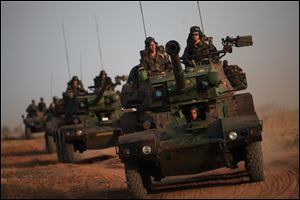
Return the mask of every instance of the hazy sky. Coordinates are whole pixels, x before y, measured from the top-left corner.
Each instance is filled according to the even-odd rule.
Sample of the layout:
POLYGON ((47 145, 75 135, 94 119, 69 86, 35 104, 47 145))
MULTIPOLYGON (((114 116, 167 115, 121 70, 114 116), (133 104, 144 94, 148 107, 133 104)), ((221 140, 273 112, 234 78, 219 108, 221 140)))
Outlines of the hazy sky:
MULTIPOLYGON (((93 84, 93 79, 101 70, 95 21, 96 16, 98 20, 104 68, 113 79, 117 75, 128 74, 131 68, 139 63, 139 51, 144 48, 144 33, 141 15, 138 1, 126 2, 14 2, 1 1, 1 125, 14 126, 22 123, 21 116, 33 98, 38 102, 40 97, 44 97, 48 106, 51 95, 51 73, 53 78, 52 89, 52 94, 61 97, 62 92, 66 89, 66 84, 69 78, 61 21, 63 17, 70 60, 71 75, 80 75, 80 53, 82 57, 82 78, 85 87, 93 84)), ((250 47, 234 48, 232 53, 223 57, 231 64, 238 64, 246 73, 249 88, 243 92, 252 92, 256 106, 268 103, 299 109, 299 2, 200 2, 200 5, 205 34, 214 38, 214 44, 218 49, 222 49, 221 38, 228 36, 252 35, 254 44, 250 47)), ((165 45, 168 40, 177 40, 182 47, 181 56, 186 45, 186 39, 191 26, 200 25, 200 21, 196 1, 189 2, 142 2, 145 22, 148 36, 153 36, 160 44, 165 45)))

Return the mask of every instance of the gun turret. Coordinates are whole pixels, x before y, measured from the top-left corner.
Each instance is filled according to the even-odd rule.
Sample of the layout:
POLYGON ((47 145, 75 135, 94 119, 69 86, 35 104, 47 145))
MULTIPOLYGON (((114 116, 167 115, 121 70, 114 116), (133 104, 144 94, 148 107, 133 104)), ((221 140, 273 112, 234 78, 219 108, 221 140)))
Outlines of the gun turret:
POLYGON ((222 40, 223 49, 207 53, 207 54, 198 55, 194 55, 182 57, 180 57, 180 60, 187 59, 201 60, 212 56, 217 56, 219 60, 220 59, 228 53, 232 53, 232 48, 233 46, 237 47, 241 47, 252 46, 253 44, 251 35, 247 35, 249 36, 238 36, 234 38, 232 37, 227 36, 225 39, 223 37, 222 40))
POLYGON ((173 66, 173 71, 176 83, 176 88, 179 92, 183 92, 185 90, 186 86, 185 80, 184 79, 184 75, 180 61, 179 52, 180 50, 180 46, 178 42, 177 41, 171 40, 166 45, 166 52, 170 55, 173 66))

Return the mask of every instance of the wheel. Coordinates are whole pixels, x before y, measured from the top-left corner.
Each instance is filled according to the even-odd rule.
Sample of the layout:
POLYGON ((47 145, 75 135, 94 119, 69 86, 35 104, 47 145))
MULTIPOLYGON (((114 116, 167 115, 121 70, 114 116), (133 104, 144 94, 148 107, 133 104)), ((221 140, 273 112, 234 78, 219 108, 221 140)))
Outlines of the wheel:
POLYGON ((66 163, 73 163, 75 162, 74 153, 74 145, 72 143, 68 143, 63 140, 62 144, 63 154, 63 162, 66 163))
POLYGON ((60 131, 59 133, 58 131, 57 135, 57 139, 56 143, 57 153, 58 161, 62 163, 73 163, 75 162, 74 155, 74 145, 71 143, 67 143, 64 138, 60 131))
POLYGON ((247 170, 249 175, 250 181, 260 181, 264 180, 265 176, 264 175, 264 168, 262 152, 261 142, 254 142, 256 143, 252 143, 245 147, 245 164, 246 170, 247 170))
POLYGON ((139 167, 134 163, 129 162, 125 162, 125 172, 128 188, 133 197, 137 199, 142 199, 146 198, 147 194, 147 187, 149 187, 149 181, 151 182, 150 176, 146 176, 141 175, 139 167), (146 187, 145 185, 146 183, 146 187))
POLYGON ((58 162, 62 163, 63 161, 63 151, 61 143, 62 142, 60 138, 60 132, 58 131, 55 132, 56 140, 56 149, 58 162))
POLYGON ((54 138, 48 134, 46 132, 45 135, 45 141, 46 151, 49 153, 54 153, 56 151, 56 147, 54 142, 54 138))
POLYGON ((31 129, 28 125, 27 127, 26 125, 25 132, 26 139, 31 139, 32 138, 32 134, 31 129))

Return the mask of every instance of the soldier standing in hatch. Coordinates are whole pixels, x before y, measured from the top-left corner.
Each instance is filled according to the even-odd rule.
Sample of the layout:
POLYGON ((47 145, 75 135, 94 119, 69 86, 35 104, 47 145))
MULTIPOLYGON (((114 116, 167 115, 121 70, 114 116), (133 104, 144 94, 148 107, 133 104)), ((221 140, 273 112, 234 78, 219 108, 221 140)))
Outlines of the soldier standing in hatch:
POLYGON ((71 97, 71 98, 78 95, 86 94, 87 92, 84 88, 82 83, 78 78, 77 76, 73 76, 71 80, 68 82, 68 86, 65 93, 62 95, 65 97, 71 97))
POLYGON ((112 84, 111 78, 107 76, 107 74, 105 70, 101 70, 99 76, 96 76, 94 79, 95 91, 99 91, 102 87, 104 84, 106 80, 107 82, 107 86, 106 90, 110 90, 114 88, 112 84))
POLYGON ((161 72, 168 71, 168 72, 172 70, 172 65, 168 56, 165 52, 164 47, 162 46, 158 46, 158 44, 153 37, 147 37, 145 41, 145 50, 140 52, 141 54, 141 66, 144 67, 149 74, 150 76, 160 74, 161 72))
POLYGON ((27 114, 27 116, 28 118, 37 116, 38 109, 36 103, 35 105, 35 100, 32 100, 32 103, 28 106, 26 110, 27 114))
POLYGON ((43 96, 42 98, 41 96, 40 101, 38 104, 38 108, 39 112, 41 112, 45 113, 46 109, 47 111, 46 104, 44 102, 43 96))
MULTIPOLYGON (((215 46, 209 42, 208 44, 205 40, 206 36, 201 32, 200 27, 196 26, 194 26, 190 28, 190 32, 187 41, 187 45, 185 49, 184 53, 182 57, 186 57, 196 55, 202 56, 201 55, 216 51, 217 51, 215 46)), ((187 58, 183 59, 183 63, 184 63, 186 67, 194 67, 196 63, 190 58, 187 58)))

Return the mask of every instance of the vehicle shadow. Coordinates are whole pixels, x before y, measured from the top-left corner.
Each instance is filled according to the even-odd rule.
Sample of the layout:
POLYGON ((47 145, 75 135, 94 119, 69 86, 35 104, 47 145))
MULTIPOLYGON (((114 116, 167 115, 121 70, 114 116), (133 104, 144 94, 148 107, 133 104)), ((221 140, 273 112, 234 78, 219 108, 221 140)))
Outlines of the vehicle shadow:
POLYGON ((11 152, 7 151, 9 152, 1 152, 1 156, 26 156, 37 155, 50 154, 45 150, 31 150, 29 151, 25 151, 11 152))
POLYGON ((118 188, 116 189, 108 189, 97 191, 87 191, 81 196, 76 196, 76 198, 81 199, 132 199, 132 197, 130 193, 127 189, 128 188, 118 188))
POLYGON ((48 159, 46 160, 35 159, 31 160, 27 162, 21 162, 7 163, 3 163, 2 161, 1 166, 1 168, 19 168, 39 166, 44 166, 52 164, 56 164, 58 162, 55 160, 48 159))
POLYGON ((80 160, 79 160, 74 163, 79 164, 87 164, 94 163, 110 159, 114 157, 115 156, 109 155, 100 155, 102 156, 97 156, 93 157, 80 160))
POLYGON ((248 177, 248 173, 245 171, 241 171, 243 172, 238 172, 225 174, 209 175, 204 175, 191 178, 185 178, 168 180, 157 183, 153 182, 152 188, 149 194, 157 194, 163 192, 169 192, 189 189, 204 188, 223 186, 232 185, 238 185, 243 184, 251 182, 250 181, 248 177))

